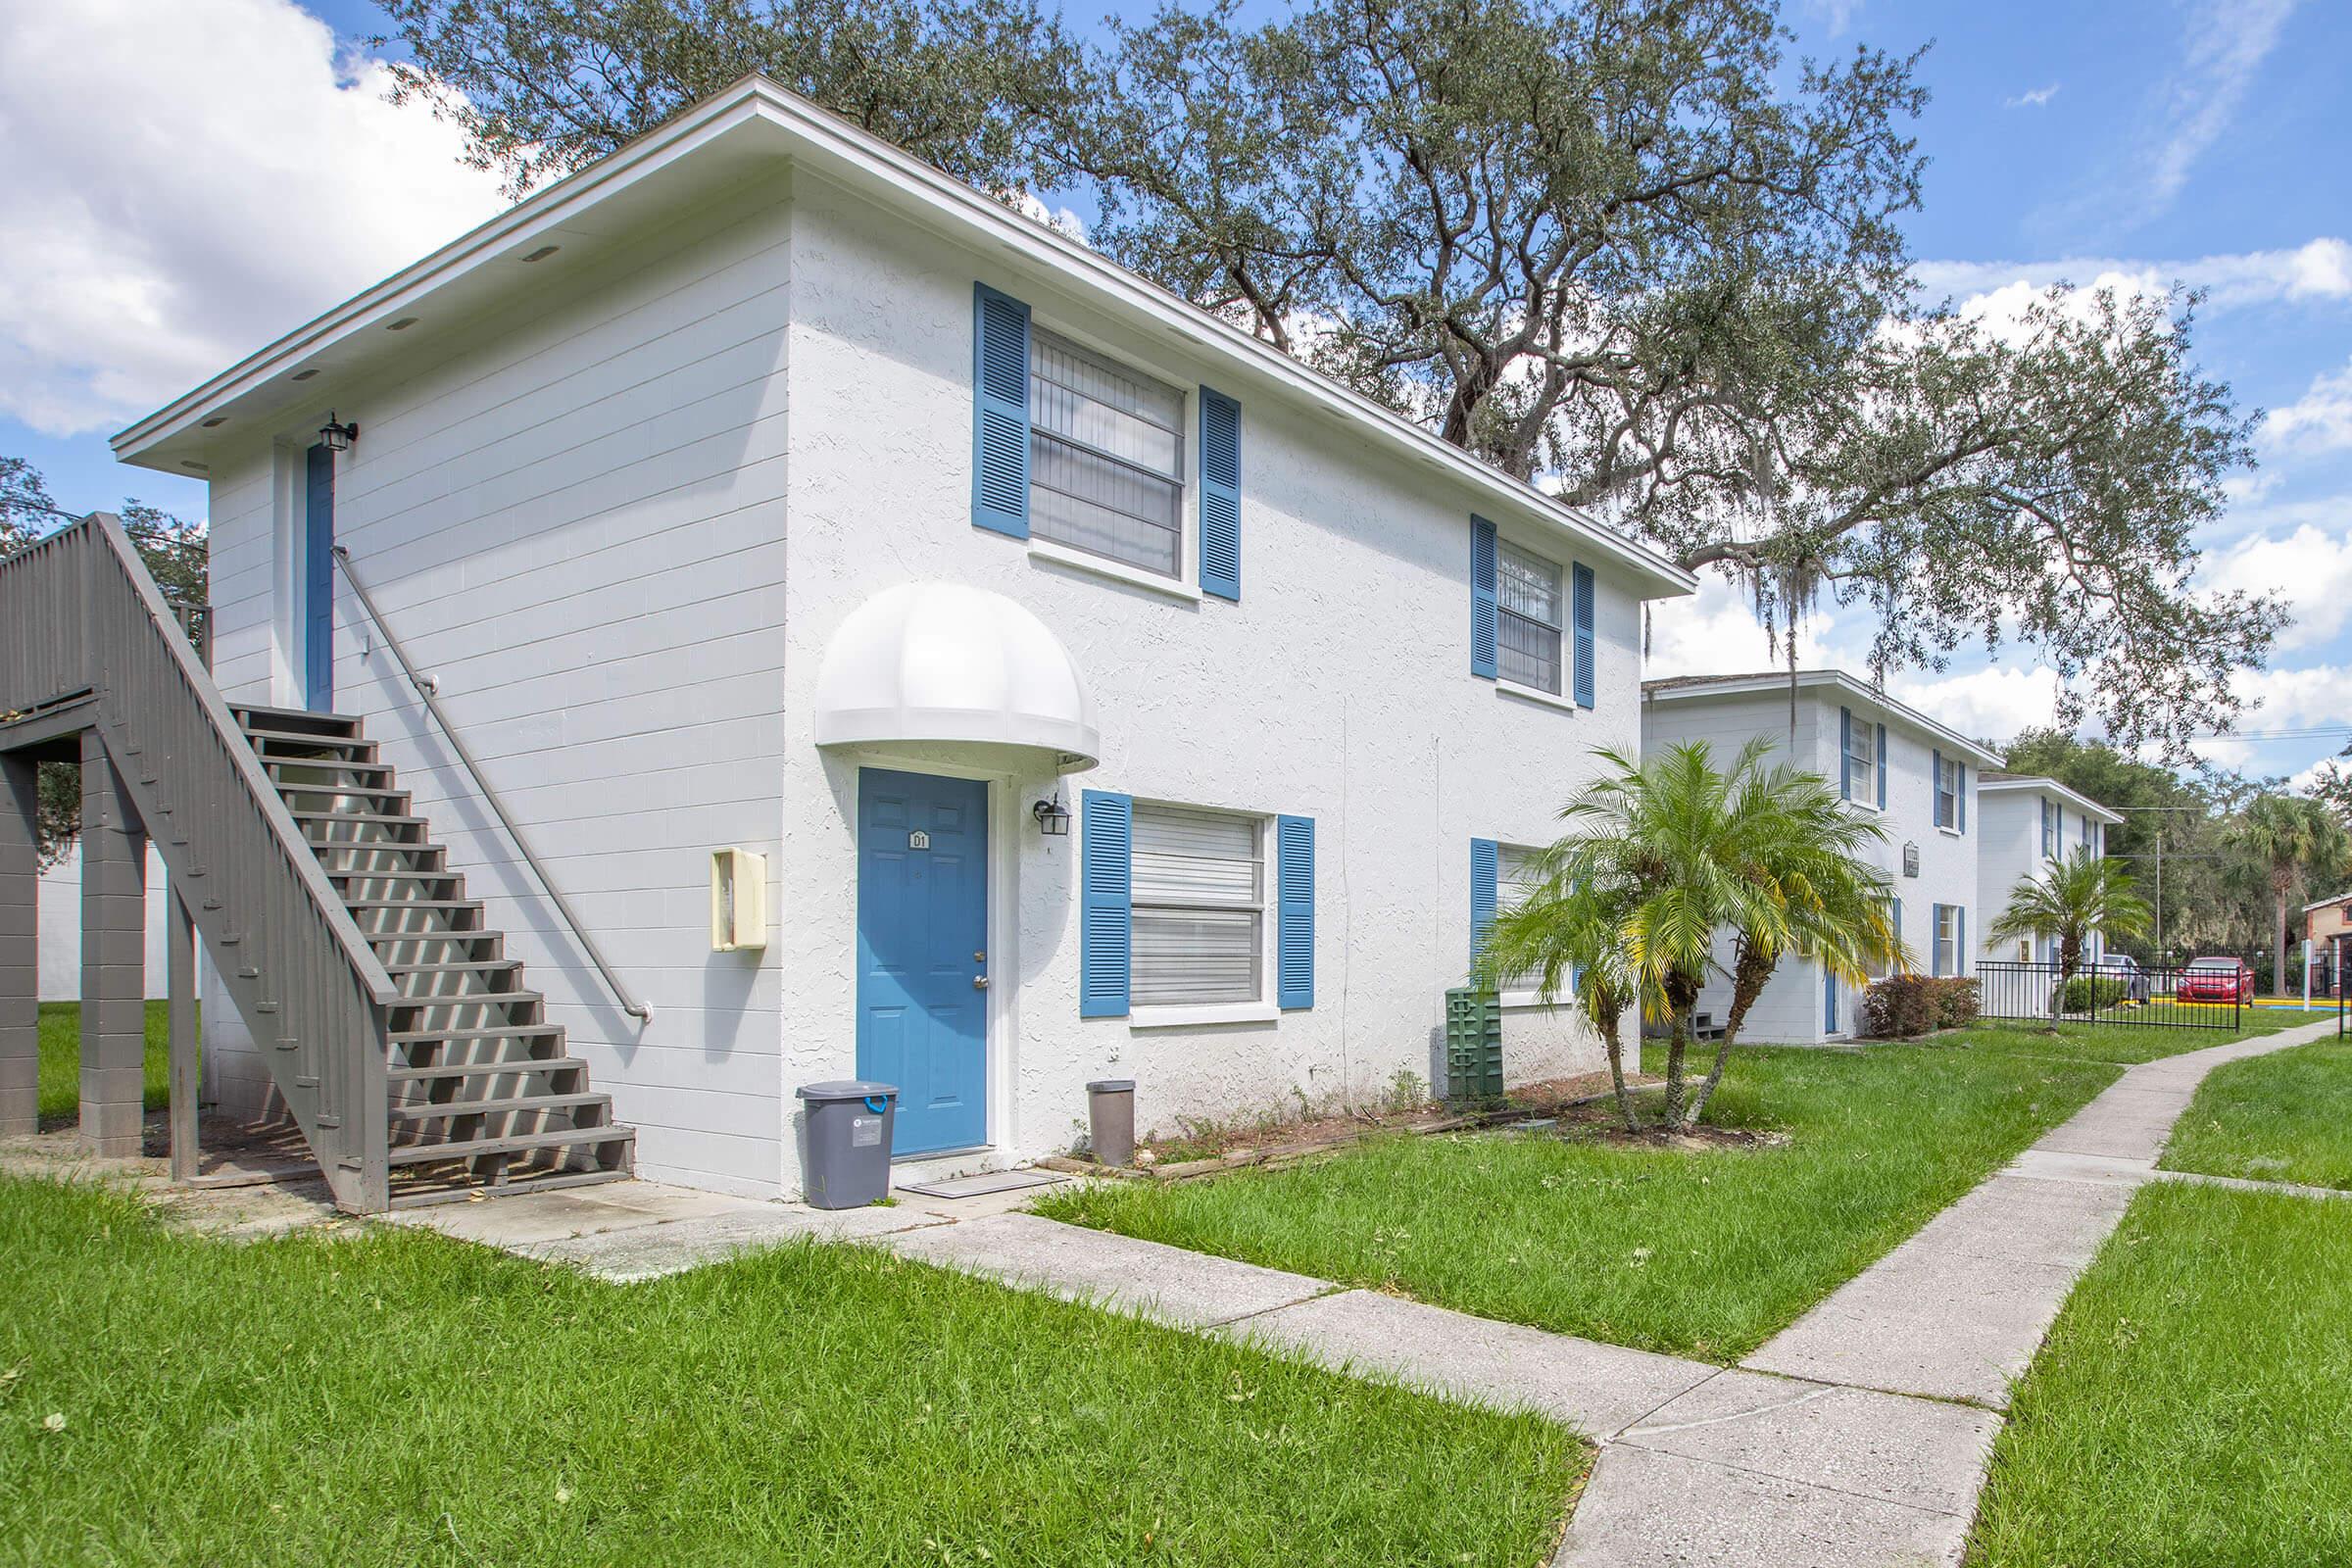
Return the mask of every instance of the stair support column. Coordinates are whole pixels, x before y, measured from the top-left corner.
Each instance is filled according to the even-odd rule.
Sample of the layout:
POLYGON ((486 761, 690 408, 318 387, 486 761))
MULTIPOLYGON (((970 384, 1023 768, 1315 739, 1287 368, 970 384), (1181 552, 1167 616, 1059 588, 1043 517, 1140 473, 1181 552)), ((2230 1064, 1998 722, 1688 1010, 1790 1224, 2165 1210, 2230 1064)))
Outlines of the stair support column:
POLYGON ((196 1176, 199 1162, 198 1125, 200 1091, 196 975, 196 933, 193 915, 178 885, 169 891, 167 949, 169 1030, 168 1079, 171 1173, 175 1184, 189 1182, 196 1176))
POLYGON ((37 763, 29 758, 0 753, 0 1137, 29 1134, 37 1131, 38 1100, 37 763))
POLYGON ((81 913, 82 943, 79 1126, 82 1145, 98 1158, 132 1158, 142 1153, 145 1024, 146 835, 130 796, 96 727, 82 731, 81 913))

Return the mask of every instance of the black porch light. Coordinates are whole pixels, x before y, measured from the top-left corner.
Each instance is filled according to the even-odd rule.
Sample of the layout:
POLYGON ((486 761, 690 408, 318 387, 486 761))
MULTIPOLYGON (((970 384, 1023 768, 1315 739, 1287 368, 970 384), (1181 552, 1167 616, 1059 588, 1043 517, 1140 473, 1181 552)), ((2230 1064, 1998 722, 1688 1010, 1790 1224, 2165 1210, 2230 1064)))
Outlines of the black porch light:
POLYGON ((337 421, 334 412, 330 410, 328 420, 318 431, 320 439, 330 452, 341 454, 350 450, 360 432, 356 422, 347 424, 337 421))
POLYGON ((1053 801, 1040 800, 1033 805, 1032 814, 1043 836, 1050 837, 1068 836, 1070 814, 1061 803, 1058 792, 1053 801))

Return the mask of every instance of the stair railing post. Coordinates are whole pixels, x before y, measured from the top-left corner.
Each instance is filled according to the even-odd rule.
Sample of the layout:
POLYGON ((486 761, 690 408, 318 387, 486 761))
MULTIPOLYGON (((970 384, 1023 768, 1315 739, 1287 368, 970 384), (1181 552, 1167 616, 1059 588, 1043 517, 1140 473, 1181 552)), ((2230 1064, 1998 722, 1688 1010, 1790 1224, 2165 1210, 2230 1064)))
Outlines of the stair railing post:
POLYGON ((27 758, 0 753, 0 1136, 29 1135, 38 1130, 38 902, 37 763, 27 758))

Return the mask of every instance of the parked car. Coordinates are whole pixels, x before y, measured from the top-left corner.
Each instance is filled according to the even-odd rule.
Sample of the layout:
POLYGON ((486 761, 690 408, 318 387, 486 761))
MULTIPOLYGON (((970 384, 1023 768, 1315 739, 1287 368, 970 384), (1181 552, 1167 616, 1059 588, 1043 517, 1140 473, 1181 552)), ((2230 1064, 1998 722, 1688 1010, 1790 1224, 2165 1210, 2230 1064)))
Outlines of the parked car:
POLYGON ((2194 959, 2180 975, 2176 989, 2177 999, 2184 1001, 2230 1003, 2235 1004, 2251 1002, 2254 995, 2253 973, 2242 959, 2231 956, 2201 956, 2194 959))
POLYGON ((2129 1003, 2143 1004, 2150 1000, 2151 985, 2147 972, 2129 954, 2112 954, 2101 955, 2089 971, 2100 977, 2118 980, 2124 984, 2123 998, 2129 1003))

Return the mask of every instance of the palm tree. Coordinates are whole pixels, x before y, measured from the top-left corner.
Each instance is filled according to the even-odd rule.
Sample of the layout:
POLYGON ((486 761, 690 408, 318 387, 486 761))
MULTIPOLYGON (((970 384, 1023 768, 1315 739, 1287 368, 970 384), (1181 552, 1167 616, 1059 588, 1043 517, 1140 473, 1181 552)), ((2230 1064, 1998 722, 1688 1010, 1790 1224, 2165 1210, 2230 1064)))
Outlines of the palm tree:
POLYGON ((2225 841, 2254 858, 2266 869, 2274 903, 2274 988, 2284 989, 2289 905, 2294 886, 2306 873, 2327 879, 2339 875, 2352 857, 2352 841, 2341 822, 2320 802, 2301 797, 2268 794, 2258 796, 2224 826, 2225 841))
POLYGON ((2151 913, 2148 905, 2136 895, 2134 880, 2120 861, 2091 856, 2087 848, 2078 847, 2067 858, 2048 858, 2041 872, 2022 877, 2010 890, 2007 906, 1986 933, 1992 940, 2051 939, 2057 942, 2062 982, 2053 997, 2059 997, 2080 966, 2088 934, 2098 930, 2112 937, 2135 937, 2146 933, 2151 913))
POLYGON ((1718 770, 1705 742, 1678 744, 1638 764, 1610 751, 1598 753, 1610 770, 1582 789, 1560 814, 1571 830, 1531 863, 1536 885, 1525 902, 1498 916, 1485 937, 1480 983, 1496 987, 1504 976, 1534 976, 1545 1001, 1582 970, 1578 1000, 1608 1042, 1621 1115, 1636 1125, 1619 1065, 1614 1028, 1628 1005, 1668 1025, 1664 1125, 1687 1125, 1702 1113, 1722 1076, 1740 1022, 1783 955, 1817 956, 1852 981, 1896 950, 1886 877, 1855 858, 1855 850, 1884 834, 1877 824, 1844 808, 1826 780, 1784 764, 1764 765, 1772 742, 1758 738, 1740 751, 1728 773, 1718 770), (1717 933, 1729 929, 1735 946, 1734 1001, 1715 1061, 1695 1100, 1686 1101, 1686 1071, 1695 1002, 1716 964, 1717 933))

